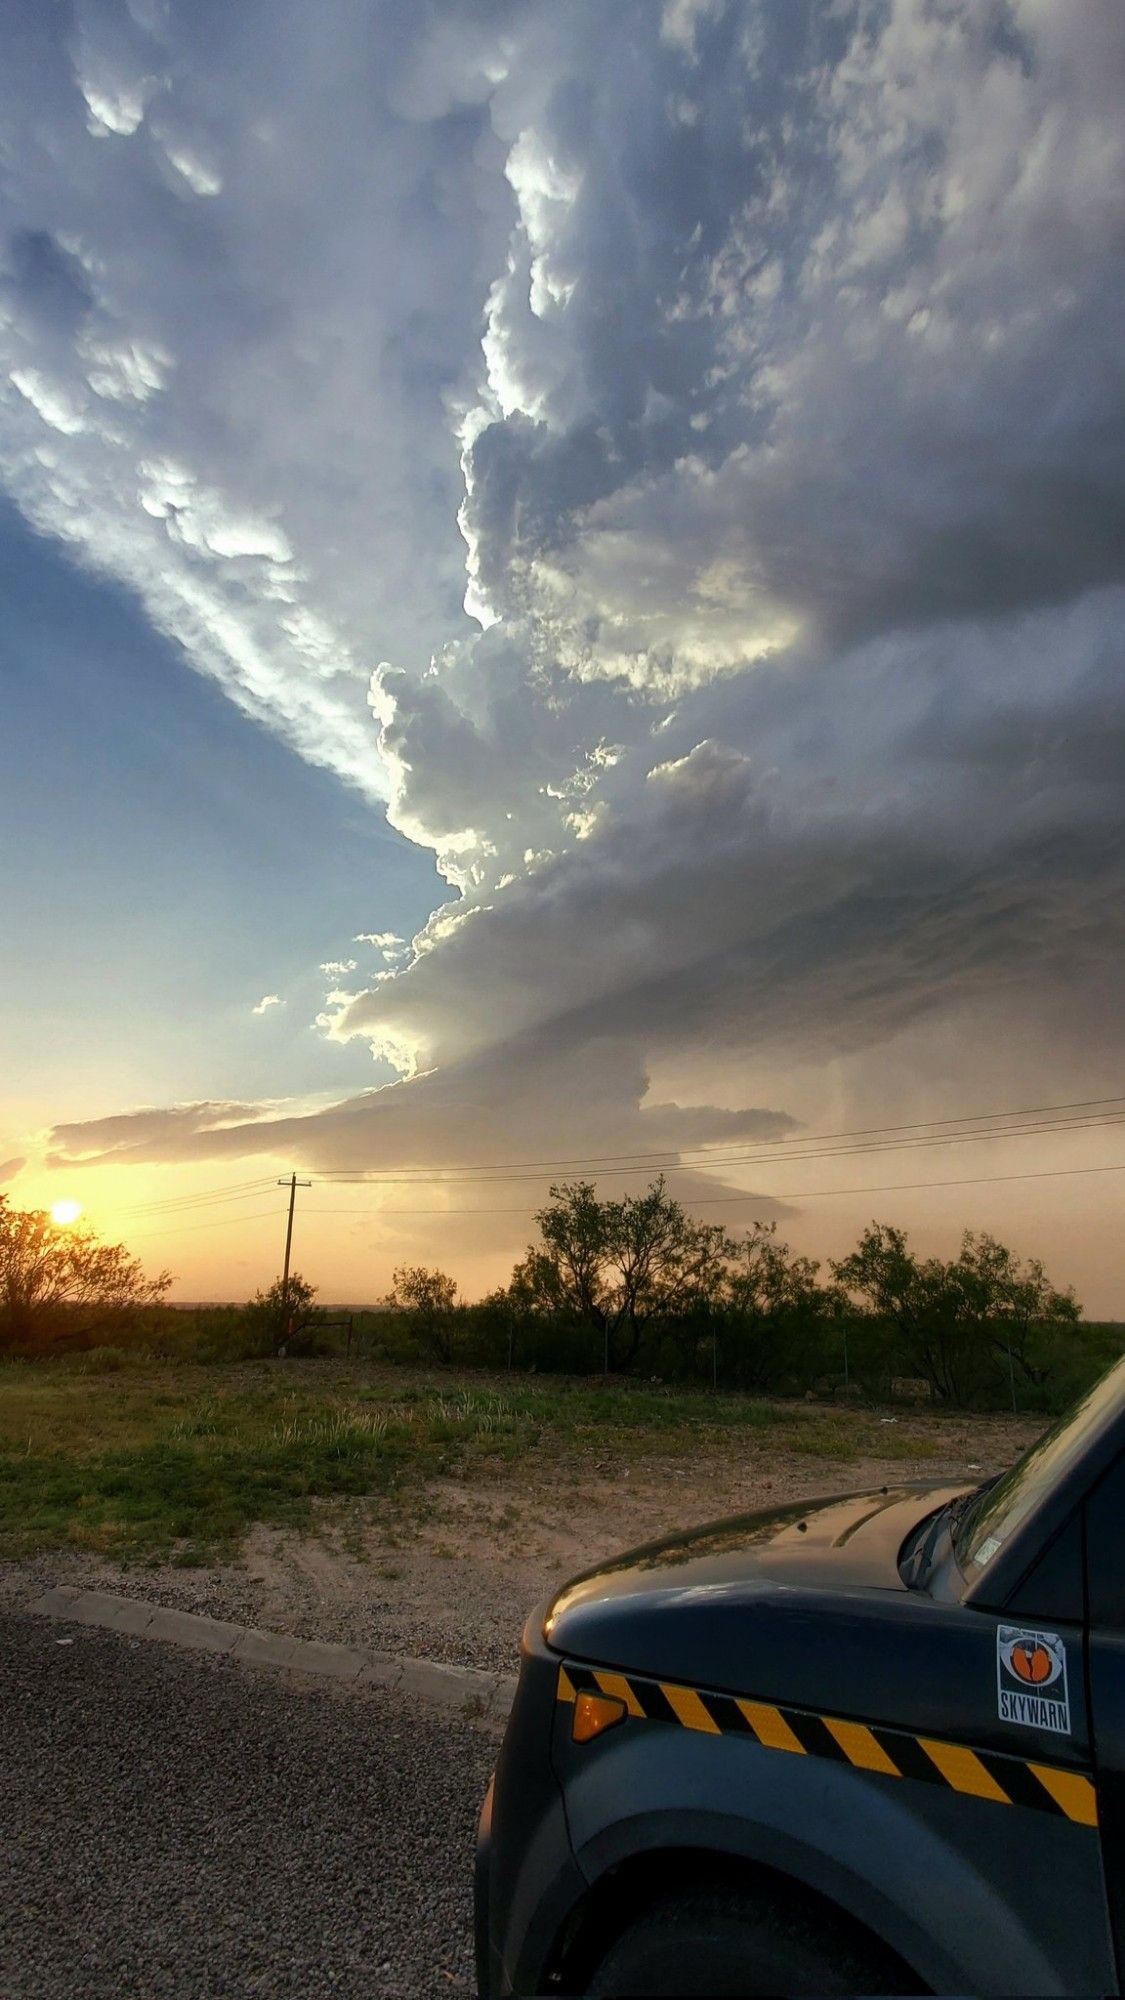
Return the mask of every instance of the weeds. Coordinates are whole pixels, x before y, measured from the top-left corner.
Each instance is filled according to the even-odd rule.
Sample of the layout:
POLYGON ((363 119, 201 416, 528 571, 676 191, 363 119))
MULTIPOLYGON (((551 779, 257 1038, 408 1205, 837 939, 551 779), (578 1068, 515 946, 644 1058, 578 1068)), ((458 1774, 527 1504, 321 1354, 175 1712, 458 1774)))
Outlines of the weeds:
POLYGON ((776 1451, 841 1464, 863 1455, 911 1461, 944 1449, 942 1422, 927 1416, 886 1426, 871 1412, 820 1409, 650 1385, 622 1386, 553 1379, 492 1382, 341 1363, 260 1360, 222 1367, 144 1362, 130 1353, 126 1364, 0 1363, 0 1555, 71 1546, 130 1560, 172 1559, 188 1567, 232 1554, 255 1521, 306 1529, 327 1500, 357 1524, 375 1509, 407 1505, 415 1518, 429 1511, 428 1486, 443 1475, 516 1481, 528 1460, 574 1481, 589 1466, 716 1458, 776 1451))

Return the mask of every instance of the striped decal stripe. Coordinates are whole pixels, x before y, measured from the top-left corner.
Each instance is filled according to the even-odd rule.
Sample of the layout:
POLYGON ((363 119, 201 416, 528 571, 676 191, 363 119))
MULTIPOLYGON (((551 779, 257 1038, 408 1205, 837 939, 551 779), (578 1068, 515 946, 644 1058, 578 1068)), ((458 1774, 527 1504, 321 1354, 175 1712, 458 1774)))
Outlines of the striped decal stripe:
POLYGON ((858 1768, 892 1776, 899 1776, 897 1767, 876 1739, 872 1731, 864 1725, 826 1718, 825 1723, 849 1761, 858 1768))
POLYGON ((806 1756, 828 1758, 880 1776, 920 1780, 991 1802, 1047 1811, 1086 1827, 1097 1827, 1096 1793, 1091 1779, 1079 1772, 933 1738, 657 1680, 571 1664, 558 1669, 557 1701, 573 1704, 579 1692, 601 1693, 621 1700, 633 1720, 660 1721, 710 1735, 742 1735, 766 1748, 806 1756))

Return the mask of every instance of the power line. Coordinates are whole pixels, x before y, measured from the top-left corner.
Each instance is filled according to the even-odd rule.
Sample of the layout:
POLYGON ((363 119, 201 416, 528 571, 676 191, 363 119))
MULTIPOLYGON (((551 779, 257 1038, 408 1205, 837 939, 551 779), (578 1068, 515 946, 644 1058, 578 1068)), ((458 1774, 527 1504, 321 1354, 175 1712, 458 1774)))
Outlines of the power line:
MULTIPOLYGON (((991 1131, 964 1131, 923 1137, 883 1140, 852 1146, 806 1144, 803 1150, 791 1150, 783 1155, 773 1148, 735 1154, 708 1153, 697 1158, 649 1156, 649 1166, 606 1166, 598 1169, 598 1179, 633 1176, 640 1172, 701 1172, 708 1169, 759 1166, 772 1168, 821 1159, 844 1158, 1022 1137, 1111 1129, 1125 1122, 1124 1112, 1093 1119, 1014 1125, 991 1131)), ((544 1180, 551 1169, 546 1167, 537 1172, 521 1170, 405 1170, 397 1173, 338 1171, 332 1179, 316 1175, 318 1183, 328 1186, 365 1185, 465 1185, 544 1180)))
MULTIPOLYGON (((991 1132, 970 1132, 849 1147, 806 1148, 783 1155, 772 1149, 730 1157, 706 1156, 698 1161, 665 1159, 665 1172, 699 1172, 708 1167, 784 1167, 820 1159, 856 1157, 884 1152, 1051 1133, 1109 1129, 1125 1122, 1125 1114, 1098 1119, 1007 1128, 991 1132)), ((467 1186, 540 1179, 545 1176, 531 1173, 471 1172, 452 1173, 411 1170, 398 1174, 357 1174, 352 1178, 339 1177, 332 1181, 315 1176, 311 1185, 338 1186, 467 1186)), ((156 1222, 164 1216, 198 1212, 259 1197, 271 1183, 265 1178, 228 1189, 219 1189, 123 1212, 156 1222)), ((639 1170, 635 1167, 602 1169, 602 1177, 628 1177, 639 1170)))
POLYGON ((151 1240, 177 1234, 226 1226, 243 1225, 251 1221, 267 1217, 276 1218, 278 1211, 276 1206, 269 1209, 262 1209, 249 1215, 243 1214, 227 1217, 210 1218, 206 1221, 184 1224, 173 1224, 167 1228, 159 1227, 139 1232, 130 1232, 130 1241, 151 1240))
MULTIPOLYGON (((788 1197, 777 1197, 760 1190, 732 1196, 691 1198, 690 1207, 697 1207, 783 1199, 798 1201, 817 1198, 996 1184, 1048 1178, 1060 1178, 1125 1171, 1125 1162, 1106 1165, 1052 1170, 1038 1170, 1009 1174, 814 1190, 792 1190, 788 1197)), ((315 1209, 308 1212, 313 1215, 367 1215, 381 1221, 391 1216, 512 1215, 531 1216, 537 1211, 529 1204, 517 1207, 427 1208, 423 1209, 407 1208, 315 1209)))
POLYGON ((144 1215, 178 1211, 211 1205, 216 1202, 250 1198, 272 1184, 273 1176, 263 1176, 256 1180, 240 1182, 224 1187, 199 1191, 132 1206, 122 1211, 127 1214, 144 1215))
MULTIPOLYGON (((1052 1170, 1034 1170, 1010 1174, 876 1185, 853 1188, 792 1191, 791 1198, 796 1201, 834 1196, 975 1186, 1051 1178, 1059 1178, 1125 1171, 1125 1162, 1106 1165, 1052 1170)), ((747 1199, 770 1199, 774 1197, 744 1196, 707 1198, 699 1205, 714 1205, 747 1199)))
POLYGON ((654 1152, 502 1162, 404 1169, 392 1174, 359 1166, 318 1169, 316 1178, 323 1181, 424 1179, 534 1175, 565 1168, 600 1167, 609 1172, 634 1171, 634 1165, 657 1165, 672 1158, 675 1165, 755 1164, 780 1158, 788 1152, 794 1157, 818 1157, 808 1149, 831 1146, 850 1139, 874 1143, 840 1149, 857 1152, 902 1146, 954 1143, 959 1139, 1022 1136, 1024 1132, 1088 1129, 1125 1118, 1125 1102, 1123 1096, 998 1112, 962 1114, 959 1118, 819 1134, 792 1134, 757 1143, 769 1150, 746 1153, 747 1141, 722 1147, 666 1148, 654 1152), (948 1128, 1042 1118, 1045 1122, 993 1132, 952 1131, 948 1128), (1091 1120, 1061 1115, 1102 1108, 1102 1115, 1091 1120), (917 1134, 915 1138, 896 1140, 896 1134, 917 1134))
MULTIPOLYGON (((1125 1162, 1100 1166, 1024 1172, 1012 1174, 813 1190, 793 1190, 789 1198, 795 1201, 877 1193, 887 1193, 998 1184, 1049 1178, 1065 1178, 1125 1171, 1125 1162)), ((406 1208, 310 1209, 310 1216, 367 1216, 381 1221, 387 1217, 429 1215, 436 1216, 479 1215, 530 1216, 536 1210, 529 1204, 516 1207, 475 1206, 470 1208, 406 1208)), ((144 1232, 141 1239, 233 1225, 277 1215, 276 1207, 242 1215, 144 1232)), ((759 1191, 732 1196, 693 1199, 692 1207, 741 1204, 745 1202, 770 1201, 778 1198, 759 1191)))
MULTIPOLYGON (((1027 1107, 1021 1110, 969 1113, 953 1118, 829 1133, 783 1135, 752 1150, 733 1146, 564 1159, 405 1169, 390 1173, 358 1167, 320 1169, 313 1184, 326 1186, 445 1185, 453 1187, 521 1179, 536 1180, 562 1168, 600 1168, 603 1175, 624 1175, 663 1165, 668 1172, 751 1166, 777 1167, 822 1158, 858 1157, 872 1153, 1027 1136, 1106 1129, 1125 1122, 1125 1099, 1120 1096, 1027 1107), (986 1124, 995 1130, 967 1130, 986 1124), (1071 1115, 1093 1111, 1093 1118, 1071 1115)), ((124 1213, 153 1221, 252 1199, 271 1185, 271 1177, 263 1177, 138 1204, 124 1213)), ((530 1208, 452 1211, 448 1209, 383 1211, 387 1213, 531 1213, 530 1208)), ((980 1184, 968 1181, 909 1184, 918 1186, 980 1184)), ((321 1213, 366 1213, 370 1211, 326 1211, 321 1213)), ((990 1176, 997 1180, 1021 1176, 990 1176)))

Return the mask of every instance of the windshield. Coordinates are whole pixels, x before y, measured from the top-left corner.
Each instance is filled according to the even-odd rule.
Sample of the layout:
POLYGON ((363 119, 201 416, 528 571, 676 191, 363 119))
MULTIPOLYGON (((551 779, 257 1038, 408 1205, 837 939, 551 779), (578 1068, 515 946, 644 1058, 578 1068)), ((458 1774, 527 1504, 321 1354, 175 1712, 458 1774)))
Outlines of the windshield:
POLYGON ((984 1569, 1047 1491, 1077 1461, 1092 1440, 1119 1411, 1125 1396, 1125 1361, 1124 1357, 1042 1436, 1007 1473, 980 1491, 963 1513, 954 1531, 955 1552, 962 1571, 984 1569))

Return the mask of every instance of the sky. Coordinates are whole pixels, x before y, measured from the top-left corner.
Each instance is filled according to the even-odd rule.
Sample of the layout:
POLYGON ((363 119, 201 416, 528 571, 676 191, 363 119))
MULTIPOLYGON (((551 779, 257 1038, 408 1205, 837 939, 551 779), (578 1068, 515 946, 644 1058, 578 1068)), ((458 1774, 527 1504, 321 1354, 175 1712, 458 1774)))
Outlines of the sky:
POLYGON ((299 1175, 293 1261, 329 1301, 379 1298, 398 1263, 439 1263, 474 1297, 508 1275, 553 1179, 639 1189, 658 1168, 693 1211, 736 1230, 769 1218, 806 1254, 842 1256, 871 1218, 899 1222, 926 1253, 954 1254, 964 1228, 991 1230, 1102 1314, 1125 1316, 1122 970, 1125 731, 1125 16, 1107 0, 439 0, 64 0, 40 9, 0 3, 0 1181, 17 1206, 73 1200, 191 1299, 245 1297, 278 1274, 290 1173, 299 1175))

